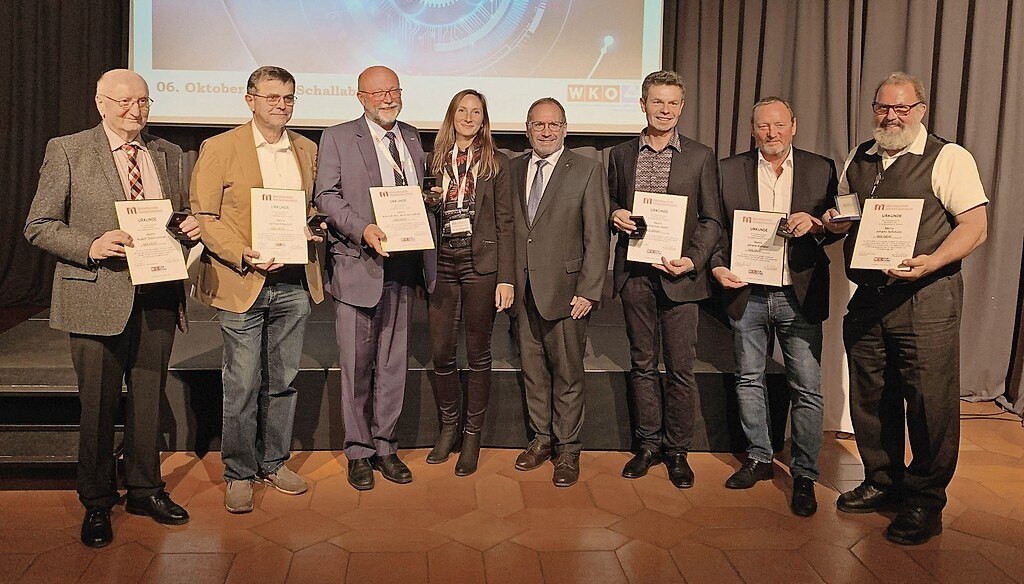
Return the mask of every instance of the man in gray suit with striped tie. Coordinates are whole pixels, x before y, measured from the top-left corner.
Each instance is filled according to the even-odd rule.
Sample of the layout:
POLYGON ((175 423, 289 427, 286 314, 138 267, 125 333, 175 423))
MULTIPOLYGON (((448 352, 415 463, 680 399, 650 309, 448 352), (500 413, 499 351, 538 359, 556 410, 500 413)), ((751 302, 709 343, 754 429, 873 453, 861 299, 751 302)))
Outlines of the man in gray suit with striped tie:
MULTIPOLYGON (((128 387, 125 430, 127 513, 149 516, 164 524, 184 524, 189 514, 169 498, 159 472, 159 412, 176 325, 186 330, 182 281, 134 286, 125 259, 125 247, 132 245, 131 236, 119 228, 114 201, 169 198, 173 211, 188 211, 188 200, 180 147, 142 132, 152 105, 146 82, 131 70, 119 69, 106 72, 97 83, 95 102, 103 121, 99 126, 71 135, 54 138, 48 142, 39 183, 26 223, 25 234, 29 242, 57 256, 50 310, 50 327, 69 332, 72 358, 77 377, 81 411, 78 463, 78 495, 86 511, 81 533, 82 542, 91 547, 103 547, 112 541, 110 511, 120 498, 112 479, 114 468, 114 427, 123 381, 128 387)), ((200 228, 191 214, 179 227, 191 242, 200 240, 200 228)))

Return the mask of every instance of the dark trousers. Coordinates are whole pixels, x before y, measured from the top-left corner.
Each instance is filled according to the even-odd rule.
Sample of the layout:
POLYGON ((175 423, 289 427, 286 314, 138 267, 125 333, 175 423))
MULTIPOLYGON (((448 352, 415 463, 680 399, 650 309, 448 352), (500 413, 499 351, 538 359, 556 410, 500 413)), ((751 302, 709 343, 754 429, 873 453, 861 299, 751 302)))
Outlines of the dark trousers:
POLYGON ((471 246, 454 249, 442 243, 438 252, 436 285, 430 296, 428 308, 435 378, 434 395, 442 423, 448 425, 458 423, 462 398, 456 358, 459 322, 464 324, 468 364, 467 381, 467 404, 465 432, 480 433, 487 406, 491 383, 491 335, 495 312, 495 293, 497 274, 480 275, 474 271, 471 246))
POLYGON ((545 320, 538 311, 528 284, 522 308, 516 319, 521 365, 531 429, 539 443, 555 446, 558 452, 578 452, 582 449, 579 435, 584 417, 584 373, 583 360, 586 342, 586 331, 589 315, 576 321, 569 317, 553 321, 545 320))
POLYGON ((895 286, 880 290, 860 286, 851 300, 844 321, 844 340, 849 359, 851 414, 867 482, 879 488, 902 490, 908 505, 942 508, 946 502, 945 489, 954 475, 958 455, 959 435, 960 344, 959 331, 962 309, 963 283, 960 273, 935 281, 917 290, 908 285, 895 286), (904 462, 904 420, 908 431, 913 460, 908 467, 904 462))
POLYGON ((664 294, 658 274, 629 276, 620 292, 630 349, 631 363, 629 382, 636 423, 635 436, 639 447, 656 452, 662 449, 670 453, 687 452, 692 439, 697 395, 697 386, 693 368, 696 355, 698 306, 691 302, 675 303, 664 294), (660 354, 663 350, 666 374, 663 392, 658 367, 660 354))
POLYGON ((150 286, 145 294, 136 293, 132 312, 122 333, 110 337, 70 333, 71 355, 77 377, 81 406, 77 487, 80 500, 85 507, 111 508, 120 499, 113 480, 114 468, 114 435, 115 417, 119 407, 123 380, 128 390, 124 431, 125 483, 129 497, 146 497, 161 491, 165 485, 160 476, 160 410, 175 331, 179 298, 178 283, 150 286))
POLYGON ((366 458, 375 454, 388 455, 397 452, 396 426, 403 407, 408 358, 407 349, 411 302, 413 287, 394 281, 385 281, 380 301, 373 308, 359 307, 335 301, 336 331, 340 357, 340 369, 344 423, 344 451, 348 459, 366 458))

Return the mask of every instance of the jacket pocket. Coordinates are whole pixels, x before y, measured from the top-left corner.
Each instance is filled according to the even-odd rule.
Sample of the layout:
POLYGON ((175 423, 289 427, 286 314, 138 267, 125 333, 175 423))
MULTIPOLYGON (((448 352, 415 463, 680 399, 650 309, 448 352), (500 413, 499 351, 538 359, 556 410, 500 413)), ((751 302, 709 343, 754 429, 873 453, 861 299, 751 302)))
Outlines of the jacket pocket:
POLYGON ((583 261, 583 257, 575 259, 566 261, 565 265, 567 273, 574 273, 578 272, 582 269, 583 261))
POLYGON ((67 264, 59 264, 57 270, 61 278, 68 280, 88 281, 92 282, 96 281, 98 273, 98 268, 92 269, 83 268, 67 264))

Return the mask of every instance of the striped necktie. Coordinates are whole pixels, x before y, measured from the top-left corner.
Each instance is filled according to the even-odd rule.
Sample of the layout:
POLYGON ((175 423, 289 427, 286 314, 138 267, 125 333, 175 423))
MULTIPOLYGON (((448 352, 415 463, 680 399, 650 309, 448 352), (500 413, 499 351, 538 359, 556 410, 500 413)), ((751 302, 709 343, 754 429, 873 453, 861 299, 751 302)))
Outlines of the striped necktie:
POLYGON ((527 212, 530 225, 532 225, 544 193, 544 183, 543 170, 548 161, 542 159, 535 162, 537 168, 531 188, 527 205, 527 212))
MULTIPOLYGON (((389 140, 389 152, 393 160, 396 164, 400 164, 401 158, 397 147, 395 134, 389 130, 384 136, 389 140)), ((406 186, 407 182, 403 168, 401 173, 397 170, 393 169, 394 173, 395 186, 406 186)))
POLYGON ((126 143, 121 146, 127 157, 128 167, 129 197, 131 201, 139 200, 144 198, 144 192, 141 171, 137 158, 137 145, 126 143))

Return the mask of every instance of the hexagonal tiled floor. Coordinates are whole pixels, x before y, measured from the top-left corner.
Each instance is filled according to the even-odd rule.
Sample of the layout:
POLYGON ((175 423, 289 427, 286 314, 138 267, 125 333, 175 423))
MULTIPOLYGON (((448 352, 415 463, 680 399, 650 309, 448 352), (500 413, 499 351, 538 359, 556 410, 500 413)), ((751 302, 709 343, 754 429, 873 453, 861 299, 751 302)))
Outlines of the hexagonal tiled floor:
POLYGON ((883 581, 1024 582, 1024 431, 1019 420, 988 404, 964 404, 960 466, 950 489, 943 534, 917 549, 894 546, 881 537, 889 518, 877 514, 845 515, 834 510, 838 492, 855 486, 862 478, 855 442, 827 434, 821 459, 822 477, 817 489, 820 511, 810 519, 794 518, 787 509, 791 479, 780 461, 775 480, 746 491, 727 491, 721 484, 739 464, 733 455, 694 453, 689 457, 697 475, 695 488, 681 491, 670 486, 662 466, 635 482, 617 476, 630 455, 618 452, 584 452, 582 481, 569 490, 550 485, 551 465, 526 473, 513 470, 514 450, 484 450, 478 474, 463 478, 453 477, 455 457, 441 466, 426 466, 422 449, 401 452, 417 479, 404 487, 379 480, 374 490, 358 493, 348 486, 340 452, 298 452, 289 465, 309 479, 310 492, 295 498, 258 486, 255 512, 233 516, 223 509, 222 467, 216 452, 201 459, 186 453, 166 454, 163 466, 170 493, 193 515, 189 525, 169 528, 114 508, 115 543, 97 552, 77 542, 82 511, 73 491, 0 491, 0 582, 166 582, 170 583, 429 582, 589 583, 610 582, 821 582, 850 583, 883 581))

